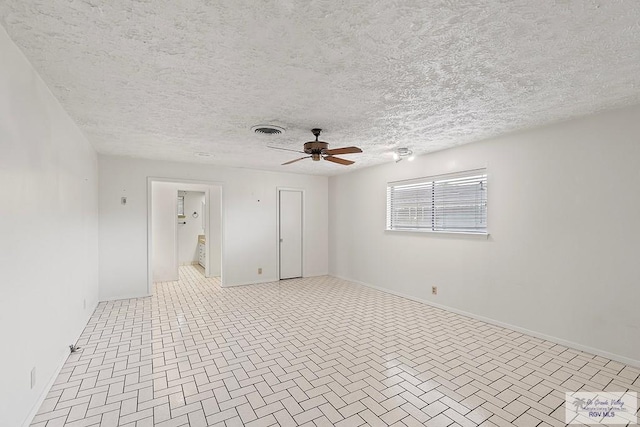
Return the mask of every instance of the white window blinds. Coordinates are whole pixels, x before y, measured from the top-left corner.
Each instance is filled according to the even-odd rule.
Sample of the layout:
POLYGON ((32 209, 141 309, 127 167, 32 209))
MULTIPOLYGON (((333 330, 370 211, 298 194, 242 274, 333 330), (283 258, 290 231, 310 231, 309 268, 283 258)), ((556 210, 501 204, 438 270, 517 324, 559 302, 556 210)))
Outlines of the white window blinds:
POLYGON ((486 169, 480 169, 452 175, 444 175, 389 183, 387 187, 387 230, 424 231, 441 231, 475 233, 487 233, 487 178, 486 169))

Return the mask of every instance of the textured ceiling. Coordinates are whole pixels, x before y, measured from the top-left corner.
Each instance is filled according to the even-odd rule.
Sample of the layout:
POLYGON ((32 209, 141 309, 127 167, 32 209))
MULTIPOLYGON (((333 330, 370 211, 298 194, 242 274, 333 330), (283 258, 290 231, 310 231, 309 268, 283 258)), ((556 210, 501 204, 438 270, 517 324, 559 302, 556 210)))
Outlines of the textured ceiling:
POLYGON ((598 111, 640 103, 640 0, 511 1, 417 0, 392 1, 350 0, 283 1, 263 0, 0 0, 1 23, 100 153, 331 175, 391 160, 388 151, 402 146, 424 153, 598 111), (345 156, 358 162, 349 168, 327 162, 304 161, 288 166, 278 165, 300 155, 265 148, 269 144, 296 149, 312 138, 310 127, 326 128, 323 138, 332 147, 359 145, 365 153, 345 156), (250 133, 251 126, 267 122, 287 128, 285 135, 268 137, 250 133), (195 152, 210 152, 213 158, 195 157, 195 152))

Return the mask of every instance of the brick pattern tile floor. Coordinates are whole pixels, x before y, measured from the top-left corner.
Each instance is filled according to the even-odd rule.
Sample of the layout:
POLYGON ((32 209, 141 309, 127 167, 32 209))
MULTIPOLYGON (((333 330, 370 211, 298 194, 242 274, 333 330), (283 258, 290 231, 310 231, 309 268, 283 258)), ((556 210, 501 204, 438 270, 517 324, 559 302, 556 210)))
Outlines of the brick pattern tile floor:
POLYGON ((70 356, 33 422, 32 427, 127 426, 298 426, 424 426, 564 426, 564 391, 640 391, 640 369, 328 276, 222 289, 217 279, 205 279, 194 266, 180 267, 180 281, 156 284, 153 297, 100 303, 78 342, 83 350, 70 356))

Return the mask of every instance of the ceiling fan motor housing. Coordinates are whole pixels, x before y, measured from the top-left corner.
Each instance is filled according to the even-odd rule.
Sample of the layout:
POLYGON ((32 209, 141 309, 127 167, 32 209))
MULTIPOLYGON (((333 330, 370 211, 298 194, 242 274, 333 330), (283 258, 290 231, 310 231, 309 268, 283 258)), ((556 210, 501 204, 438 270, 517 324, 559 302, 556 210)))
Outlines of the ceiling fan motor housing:
POLYGON ((328 143, 320 141, 311 141, 304 144, 304 153, 312 155, 312 160, 317 161, 321 160, 321 155, 328 147, 328 143))

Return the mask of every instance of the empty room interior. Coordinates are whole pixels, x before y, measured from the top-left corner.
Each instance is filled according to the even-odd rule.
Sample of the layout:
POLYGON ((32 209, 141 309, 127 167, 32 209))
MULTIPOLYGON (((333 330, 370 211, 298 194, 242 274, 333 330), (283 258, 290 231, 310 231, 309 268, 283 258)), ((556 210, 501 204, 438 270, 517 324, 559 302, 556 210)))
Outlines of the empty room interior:
POLYGON ((640 367, 640 3, 634 0, 438 1, 349 2, 272 0, 255 2, 80 0, 0 0, 0 235, 2 359, 0 381, 0 427, 361 426, 496 426, 637 425, 640 367))

